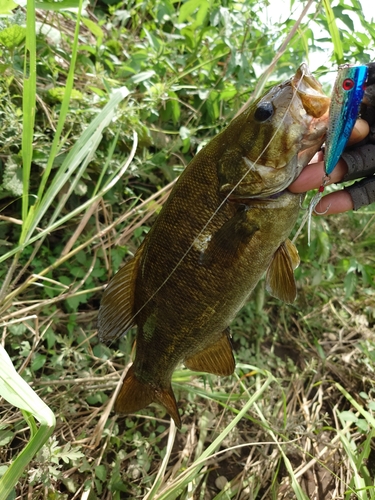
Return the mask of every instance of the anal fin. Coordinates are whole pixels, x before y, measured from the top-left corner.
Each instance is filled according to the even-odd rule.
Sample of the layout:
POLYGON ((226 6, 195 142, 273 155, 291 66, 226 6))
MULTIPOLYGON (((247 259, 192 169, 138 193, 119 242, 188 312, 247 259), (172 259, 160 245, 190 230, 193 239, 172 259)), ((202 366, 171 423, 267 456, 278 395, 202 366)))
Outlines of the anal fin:
POLYGON ((194 371, 203 371, 217 375, 226 376, 233 374, 235 368, 235 364, 231 344, 227 332, 224 332, 220 339, 218 341, 184 361, 186 367, 194 371))
POLYGON ((126 375, 122 386, 115 402, 115 406, 114 408, 116 412, 124 414, 134 413, 144 408, 155 401, 164 407, 175 422, 177 427, 181 429, 181 420, 178 411, 176 400, 171 385, 168 389, 157 388, 138 380, 135 374, 134 367, 131 366, 126 375))

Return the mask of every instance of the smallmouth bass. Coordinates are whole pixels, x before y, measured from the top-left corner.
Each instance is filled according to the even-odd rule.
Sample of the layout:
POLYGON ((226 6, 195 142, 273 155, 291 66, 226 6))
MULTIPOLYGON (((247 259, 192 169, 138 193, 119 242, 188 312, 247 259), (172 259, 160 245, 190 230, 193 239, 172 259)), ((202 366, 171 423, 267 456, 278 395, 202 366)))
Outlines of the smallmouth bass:
POLYGON ((324 140, 328 119, 329 98, 325 96, 319 83, 310 73, 306 65, 302 65, 291 79, 273 88, 244 111, 194 157, 180 177, 154 224, 134 256, 112 279, 104 292, 98 316, 98 333, 101 341, 113 341, 133 326, 137 326, 135 359, 126 376, 115 404, 115 411, 122 413, 133 413, 154 402, 163 405, 180 428, 181 422, 171 383, 172 373, 181 361, 190 369, 224 376, 234 373, 235 363, 230 342, 229 325, 267 269, 266 287, 274 296, 291 303, 297 295, 293 272, 299 261, 298 252, 288 238, 298 216, 301 196, 286 191, 287 186, 292 182, 319 149, 324 140))

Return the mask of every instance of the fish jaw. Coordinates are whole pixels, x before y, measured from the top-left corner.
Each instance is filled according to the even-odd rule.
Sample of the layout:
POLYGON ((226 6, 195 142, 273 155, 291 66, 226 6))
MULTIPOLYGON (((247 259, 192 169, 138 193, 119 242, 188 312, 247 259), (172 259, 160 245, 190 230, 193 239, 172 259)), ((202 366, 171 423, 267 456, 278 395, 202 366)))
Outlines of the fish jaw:
POLYGON ((304 62, 298 69, 291 81, 293 87, 300 97, 306 113, 315 118, 320 118, 325 115, 329 108, 330 102, 330 98, 326 96, 323 92, 321 84, 315 78, 310 71, 307 65, 304 62))
POLYGON ((224 132, 230 145, 219 161, 218 170, 221 193, 231 199, 269 196, 281 191, 291 184, 318 150, 324 141, 328 123, 328 111, 330 100, 323 92, 320 84, 309 71, 306 65, 302 65, 297 71, 294 77, 272 89, 232 122, 224 132), (256 118, 267 116, 267 111, 272 114, 268 119, 261 121, 256 118))

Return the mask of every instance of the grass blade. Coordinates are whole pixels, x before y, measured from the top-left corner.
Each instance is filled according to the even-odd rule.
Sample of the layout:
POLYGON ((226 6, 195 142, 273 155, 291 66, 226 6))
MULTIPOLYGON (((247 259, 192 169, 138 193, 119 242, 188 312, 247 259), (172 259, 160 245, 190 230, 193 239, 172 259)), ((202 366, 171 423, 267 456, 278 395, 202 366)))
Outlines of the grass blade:
MULTIPOLYGON (((44 213, 45 212, 39 210, 39 206, 45 201, 44 193, 53 165, 59 146, 60 139, 65 121, 68 113, 70 100, 74 81, 74 75, 78 49, 78 40, 82 6, 82 0, 80 0, 75 29, 74 39, 72 49, 72 55, 63 99, 56 130, 51 147, 51 151, 39 187, 35 204, 23 220, 24 221, 20 241, 21 245, 30 237, 44 213)), ((35 18, 34 20, 34 44, 35 46, 35 18)), ((33 126, 30 133, 33 134, 33 126)), ((35 102, 33 110, 35 111, 35 102)))
POLYGON ((36 2, 36 8, 45 10, 54 11, 58 12, 67 9, 78 8, 81 3, 79 0, 61 0, 57 2, 50 2, 44 1, 40 2, 36 2))
MULTIPOLYGON (((92 146, 98 143, 102 136, 102 131, 111 121, 114 115, 115 109, 118 105, 129 93, 125 86, 116 90, 107 104, 85 131, 76 143, 64 161, 44 197, 43 203, 41 203, 29 227, 26 240, 15 248, 0 257, 0 262, 5 261, 11 256, 22 250, 26 245, 31 244, 55 229, 65 222, 84 210, 96 200, 105 194, 117 181, 124 173, 129 164, 129 159, 120 168, 115 171, 95 197, 93 197, 73 211, 68 214, 34 236, 31 236, 43 216, 50 206, 59 191, 64 184, 73 174, 80 164, 87 156, 91 158, 93 151, 92 146)), ((135 134, 132 150, 130 157, 130 162, 135 155, 134 145, 137 141, 135 134)))
MULTIPOLYGON (((126 162, 117 169, 107 181, 101 190, 93 197, 51 225, 29 240, 29 244, 33 243, 51 232, 93 204, 112 188, 124 174, 134 157, 138 143, 137 135, 134 131, 134 140, 131 152, 126 162)), ((54 269, 70 258, 82 248, 85 248, 88 244, 96 239, 98 235, 92 236, 92 238, 60 258, 43 271, 39 273, 39 277, 46 274, 53 269, 54 269)), ((2 310, 5 310, 10 301, 28 287, 32 283, 40 279, 34 275, 33 275, 18 288, 6 296, 4 300, 5 305, 2 310)), ((3 257, 0 257, 0 260, 6 260, 7 256, 17 253, 20 249, 18 246, 3 257)))
POLYGON ((31 429, 31 437, 29 442, 13 461, 4 474, 0 479, 0 500, 6 500, 23 472, 35 455, 45 443, 54 430, 56 422, 54 414, 50 409, 39 397, 20 375, 16 371, 9 356, 0 343, 0 395, 10 403, 15 406, 21 409, 25 418, 31 429), (38 430, 35 424, 34 416, 41 423, 38 430))
POLYGON ((331 35, 336 61, 338 65, 342 64, 344 61, 343 49, 339 31, 336 22, 335 16, 331 6, 330 0, 323 0, 325 10, 328 24, 328 28, 331 35))
POLYGON ((165 473, 172 450, 176 435, 176 427, 172 418, 171 420, 170 429, 168 439, 165 455, 162 462, 160 466, 156 477, 152 487, 150 491, 144 498, 144 500, 153 500, 154 496, 161 484, 165 473))
POLYGON ((35 5, 34 0, 28 0, 27 5, 27 17, 26 21, 27 27, 26 31, 25 54, 23 89, 23 122, 22 145, 23 175, 22 219, 25 224, 28 212, 29 192, 29 184, 33 147, 33 136, 35 117, 36 93, 36 52, 35 13, 35 5))
POLYGON ((262 385, 249 399, 241 410, 232 421, 220 434, 202 454, 200 458, 197 460, 187 469, 163 492, 154 498, 158 500, 173 500, 182 492, 184 488, 198 476, 206 461, 218 448, 222 443, 226 436, 235 428, 238 423, 254 404, 262 395, 274 379, 271 374, 267 374, 267 378, 262 385))

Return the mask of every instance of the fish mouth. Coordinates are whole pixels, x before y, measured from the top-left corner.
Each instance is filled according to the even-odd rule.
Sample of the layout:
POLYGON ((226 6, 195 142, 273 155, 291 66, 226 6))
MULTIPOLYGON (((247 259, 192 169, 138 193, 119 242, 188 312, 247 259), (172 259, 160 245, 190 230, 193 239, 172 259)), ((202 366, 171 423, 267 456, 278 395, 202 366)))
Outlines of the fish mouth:
POLYGON ((315 78, 310 71, 307 65, 304 62, 298 69, 291 81, 292 86, 298 94, 302 102, 302 104, 306 112, 311 116, 315 118, 320 118, 327 113, 330 103, 330 98, 323 93, 322 86, 315 78))

